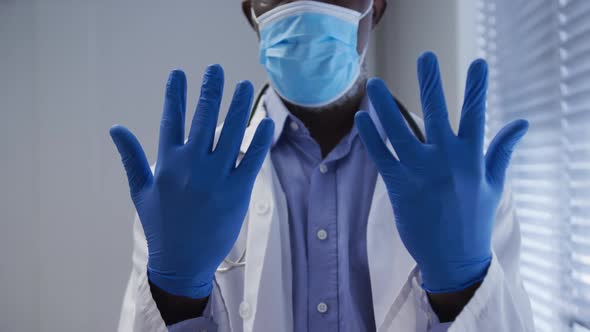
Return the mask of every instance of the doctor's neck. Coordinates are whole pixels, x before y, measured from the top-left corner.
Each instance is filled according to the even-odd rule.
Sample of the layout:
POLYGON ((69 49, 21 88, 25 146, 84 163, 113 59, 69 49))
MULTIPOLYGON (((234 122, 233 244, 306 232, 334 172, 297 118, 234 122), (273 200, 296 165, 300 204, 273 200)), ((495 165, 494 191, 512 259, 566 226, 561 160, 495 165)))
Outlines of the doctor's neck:
POLYGON ((295 116, 305 125, 313 139, 317 142, 321 149, 322 157, 325 158, 330 152, 352 129, 354 125, 354 116, 359 109, 365 96, 365 87, 367 79, 367 75, 364 70, 363 72, 349 92, 345 94, 342 98, 326 106, 319 108, 308 108, 295 105, 283 100, 284 103, 290 112, 295 116))

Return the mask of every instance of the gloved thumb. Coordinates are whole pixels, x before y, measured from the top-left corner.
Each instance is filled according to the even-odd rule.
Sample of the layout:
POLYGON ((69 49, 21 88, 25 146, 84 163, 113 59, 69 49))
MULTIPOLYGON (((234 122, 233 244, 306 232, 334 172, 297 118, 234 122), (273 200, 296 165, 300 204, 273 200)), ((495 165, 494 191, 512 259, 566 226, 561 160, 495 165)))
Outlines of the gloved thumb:
POLYGON ((503 185, 505 179, 505 175, 513 152, 517 144, 524 136, 528 130, 529 125, 526 120, 516 120, 503 127, 500 131, 494 138, 490 144, 485 158, 486 168, 486 175, 489 182, 498 185, 503 185))
POLYGON ((126 128, 124 126, 116 125, 109 130, 112 139, 116 146, 121 157, 128 179, 130 190, 132 196, 139 192, 151 179, 153 176, 144 151, 136 137, 126 128))

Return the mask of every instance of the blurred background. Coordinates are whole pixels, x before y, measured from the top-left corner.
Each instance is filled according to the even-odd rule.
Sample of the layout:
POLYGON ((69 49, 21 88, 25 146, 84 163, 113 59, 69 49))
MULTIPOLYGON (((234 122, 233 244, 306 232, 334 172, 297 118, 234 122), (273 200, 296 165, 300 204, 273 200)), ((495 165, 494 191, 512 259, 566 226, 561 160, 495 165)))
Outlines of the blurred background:
MULTIPOLYGON (((189 79, 189 110, 194 110, 201 74, 207 64, 220 63, 225 69, 228 92, 238 80, 249 79, 260 87, 266 78, 257 60, 257 38, 242 16, 239 0, 196 1, 114 0, 0 0, 0 153, 0 331, 115 331, 127 279, 130 273, 133 210, 122 166, 107 131, 115 122, 126 125, 139 137, 151 162, 155 161, 158 130, 166 78, 170 69, 183 68, 189 79)), ((409 109, 420 114, 415 64, 418 55, 428 49, 439 54, 452 123, 457 124, 467 66, 475 57, 486 56, 491 66, 489 133, 493 134, 503 123, 522 116, 530 120, 533 127, 511 166, 514 194, 523 233, 522 273, 531 296, 538 331, 589 331, 590 320, 590 133, 590 1, 581 0, 490 0, 389 0, 388 12, 373 36, 369 57, 370 71, 384 78, 409 109)))

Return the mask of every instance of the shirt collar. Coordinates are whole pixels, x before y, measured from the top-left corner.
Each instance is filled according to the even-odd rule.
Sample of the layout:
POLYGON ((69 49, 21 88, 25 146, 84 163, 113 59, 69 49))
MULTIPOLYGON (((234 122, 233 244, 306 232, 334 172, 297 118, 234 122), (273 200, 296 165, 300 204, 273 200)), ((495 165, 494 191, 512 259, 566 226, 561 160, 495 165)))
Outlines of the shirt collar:
POLYGON ((282 134, 284 130, 285 124, 289 116, 292 116, 278 95, 271 86, 269 87, 265 93, 263 98, 264 102, 264 106, 267 113, 267 116, 273 120, 275 124, 275 128, 273 140, 272 145, 274 146, 282 134))
MULTIPOLYGON (((291 114, 281 99, 271 86, 269 87, 264 95, 264 106, 268 116, 270 118, 275 122, 275 130, 272 145, 275 145, 283 133, 288 120, 294 121, 303 128, 303 125, 300 120, 291 114)), ((386 138, 386 134, 384 129, 372 104, 367 96, 365 96, 361 104, 359 111, 368 111, 368 112, 376 127, 380 136, 384 141, 386 138)), ((347 139, 353 140, 357 135, 359 130, 354 125, 347 139)))

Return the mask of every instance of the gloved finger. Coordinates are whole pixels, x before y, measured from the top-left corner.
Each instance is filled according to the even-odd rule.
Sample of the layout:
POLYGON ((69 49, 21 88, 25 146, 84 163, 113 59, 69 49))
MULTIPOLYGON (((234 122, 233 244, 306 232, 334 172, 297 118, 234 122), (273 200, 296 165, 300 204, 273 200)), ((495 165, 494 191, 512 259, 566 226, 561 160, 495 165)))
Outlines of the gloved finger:
POLYGON ((272 143, 274 132, 274 123, 271 119, 267 118, 260 122, 257 128, 252 141, 249 146, 242 160, 236 170, 236 175, 239 177, 250 177, 253 182, 255 177, 259 171, 264 161, 272 143))
POLYGON ((486 169, 486 175, 489 182, 498 185, 503 185, 507 168, 516 145, 524 136, 528 130, 529 125, 526 120, 517 120, 510 123, 500 130, 500 131, 491 142, 485 157, 486 169))
POLYGON ((478 59, 472 63, 469 69, 467 77, 464 101, 462 110, 458 136, 472 141, 480 157, 483 152, 483 147, 485 128, 485 119, 486 101, 488 82, 488 67, 486 61, 482 59, 478 59))
POLYGON ((150 183, 153 176, 144 151, 136 137, 126 128, 123 126, 115 125, 110 130, 110 134, 113 141, 117 148, 122 160, 128 179, 130 190, 132 196, 136 194, 142 190, 146 184, 150 183))
POLYGON ((163 153, 171 147, 182 145, 184 140, 184 129, 186 102, 186 77, 183 71, 179 70, 175 70, 170 73, 167 83, 163 111, 160 126, 159 152, 163 153))
POLYGON ((241 145, 248 120, 252 103, 254 91, 252 84, 248 81, 244 81, 237 84, 231 104, 223 125, 223 128, 215 151, 221 153, 229 162, 230 167, 234 167, 237 156, 241 145))
POLYGON ((398 106, 386 85, 381 79, 369 79, 367 86, 367 93, 389 138, 398 155, 401 160, 407 159, 419 149, 421 144, 409 129, 401 112, 398 106))
POLYGON ((212 151, 215 132, 223 93, 224 79, 224 73, 221 65, 211 65, 206 70, 202 82, 200 95, 198 103, 192 122, 187 143, 193 145, 198 153, 208 153, 212 151))
POLYGON ((366 148, 369 155, 375 164, 380 174, 399 174, 401 165, 386 146, 370 116, 367 112, 358 112, 355 116, 355 124, 356 126, 362 141, 366 148))
POLYGON ((431 52, 426 52, 418 58, 418 76, 420 88, 420 96, 423 110, 426 133, 428 143, 442 143, 445 137, 449 136, 452 132, 448 118, 448 114, 438 62, 435 54, 431 52))

